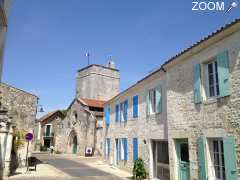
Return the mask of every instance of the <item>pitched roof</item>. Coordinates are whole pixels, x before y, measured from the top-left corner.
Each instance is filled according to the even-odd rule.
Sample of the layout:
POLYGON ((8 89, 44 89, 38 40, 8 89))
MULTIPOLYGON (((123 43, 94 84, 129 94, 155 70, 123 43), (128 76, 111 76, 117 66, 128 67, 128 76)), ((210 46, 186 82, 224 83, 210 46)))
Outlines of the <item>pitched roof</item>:
POLYGON ((18 91, 20 91, 24 93, 28 94, 37 98, 38 99, 40 98, 38 96, 26 91, 21 89, 8 84, 4 82, 1 82, 0 84, 14 89, 18 91))
POLYGON ((103 106, 106 101, 98 100, 94 99, 80 98, 87 106, 92 107, 103 108, 103 106))
POLYGON ((63 116, 65 115, 61 112, 63 111, 57 110, 50 112, 41 117, 38 121, 39 122, 41 122, 41 124, 48 122, 51 118, 52 117, 58 113, 59 113, 63 116))

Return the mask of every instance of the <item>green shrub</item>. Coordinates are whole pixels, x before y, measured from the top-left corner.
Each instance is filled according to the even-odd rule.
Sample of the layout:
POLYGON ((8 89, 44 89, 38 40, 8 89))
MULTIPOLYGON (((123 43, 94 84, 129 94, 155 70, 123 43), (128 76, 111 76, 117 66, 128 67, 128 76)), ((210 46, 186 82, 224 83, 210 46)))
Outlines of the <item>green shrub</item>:
POLYGON ((135 159, 133 170, 133 179, 136 180, 140 180, 145 179, 147 178, 147 174, 146 170, 144 166, 144 161, 140 158, 136 160, 135 159))

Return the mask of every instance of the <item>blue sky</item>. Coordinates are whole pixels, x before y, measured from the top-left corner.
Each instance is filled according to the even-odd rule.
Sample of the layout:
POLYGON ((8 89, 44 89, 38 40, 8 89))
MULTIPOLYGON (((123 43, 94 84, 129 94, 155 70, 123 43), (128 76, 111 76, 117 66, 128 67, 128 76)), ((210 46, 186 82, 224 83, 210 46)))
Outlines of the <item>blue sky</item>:
POLYGON ((50 111, 60 108, 66 108, 75 96, 75 79, 77 70, 87 65, 87 60, 84 56, 84 52, 90 52, 91 59, 91 63, 93 63, 105 65, 110 54, 120 71, 121 79, 120 86, 122 91, 138 80, 142 78, 153 69, 160 66, 167 59, 223 25, 233 20, 239 16, 240 8, 239 7, 228 13, 213 11, 192 11, 192 0, 186 0, 182 1, 142 0, 50 0, 13 0, 10 11, 9 24, 4 59, 3 81, 17 87, 35 94, 40 97, 40 102, 44 107, 46 111, 50 111))

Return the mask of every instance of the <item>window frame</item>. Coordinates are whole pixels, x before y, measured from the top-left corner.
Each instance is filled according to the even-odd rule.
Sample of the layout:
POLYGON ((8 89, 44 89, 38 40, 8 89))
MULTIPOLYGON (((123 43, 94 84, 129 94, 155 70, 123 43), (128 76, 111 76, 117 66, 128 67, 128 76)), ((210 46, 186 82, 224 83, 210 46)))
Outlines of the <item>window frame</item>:
POLYGON ((212 177, 214 174, 215 177, 212 178, 215 178, 217 180, 221 180, 224 179, 224 175, 225 176, 225 180, 226 180, 226 166, 224 160, 224 147, 223 147, 223 151, 221 148, 221 141, 222 143, 222 147, 223 145, 224 146, 222 138, 211 138, 207 141, 209 141, 209 145, 210 159, 211 163, 210 170, 212 171, 211 173, 212 177), (214 160, 215 162, 215 156, 213 155, 218 154, 219 162, 219 164, 217 166, 219 167, 220 177, 221 175, 220 179, 216 176, 215 163, 214 160), (214 141, 217 141, 218 143, 218 152, 214 152, 214 141), (222 156, 223 154, 223 160, 222 158, 221 154, 222 156), (223 170, 222 168, 224 168, 224 172, 223 170))
POLYGON ((45 137, 51 137, 52 131, 52 124, 46 124, 45 127, 45 137), (50 129, 49 136, 47 136, 47 127, 50 126, 50 129))
POLYGON ((218 77, 217 61, 215 56, 214 58, 213 58, 209 61, 204 64, 205 77, 206 81, 205 82, 205 86, 206 98, 209 99, 215 99, 219 97, 220 96, 219 87, 220 89, 219 84, 219 77, 216 78, 216 74, 218 77), (210 75, 208 66, 210 65, 208 64, 212 64, 213 70, 212 74, 213 76, 213 82, 214 94, 212 97, 210 94, 210 81, 209 77, 210 75), (217 84, 217 80, 218 78, 218 82, 217 84))
POLYGON ((156 87, 149 89, 148 93, 150 94, 148 95, 149 101, 149 115, 153 115, 156 114, 156 102, 157 104, 156 99, 156 87))

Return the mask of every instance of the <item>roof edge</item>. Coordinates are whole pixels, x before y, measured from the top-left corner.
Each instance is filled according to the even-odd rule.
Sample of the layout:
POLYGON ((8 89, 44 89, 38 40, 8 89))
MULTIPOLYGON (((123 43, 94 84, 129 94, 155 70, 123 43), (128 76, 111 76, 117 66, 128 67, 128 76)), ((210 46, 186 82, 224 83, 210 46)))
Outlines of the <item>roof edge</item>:
POLYGON ((37 99, 40 99, 38 96, 32 93, 30 93, 26 91, 19 88, 17 88, 4 82, 1 82, 0 84, 3 84, 9 87, 13 88, 22 92, 30 95, 33 96, 37 97, 37 99))
POLYGON ((101 65, 97 64, 92 64, 90 65, 89 65, 78 70, 77 72, 79 72, 89 68, 93 66, 95 66, 103 68, 108 69, 119 72, 119 69, 112 68, 101 65))

